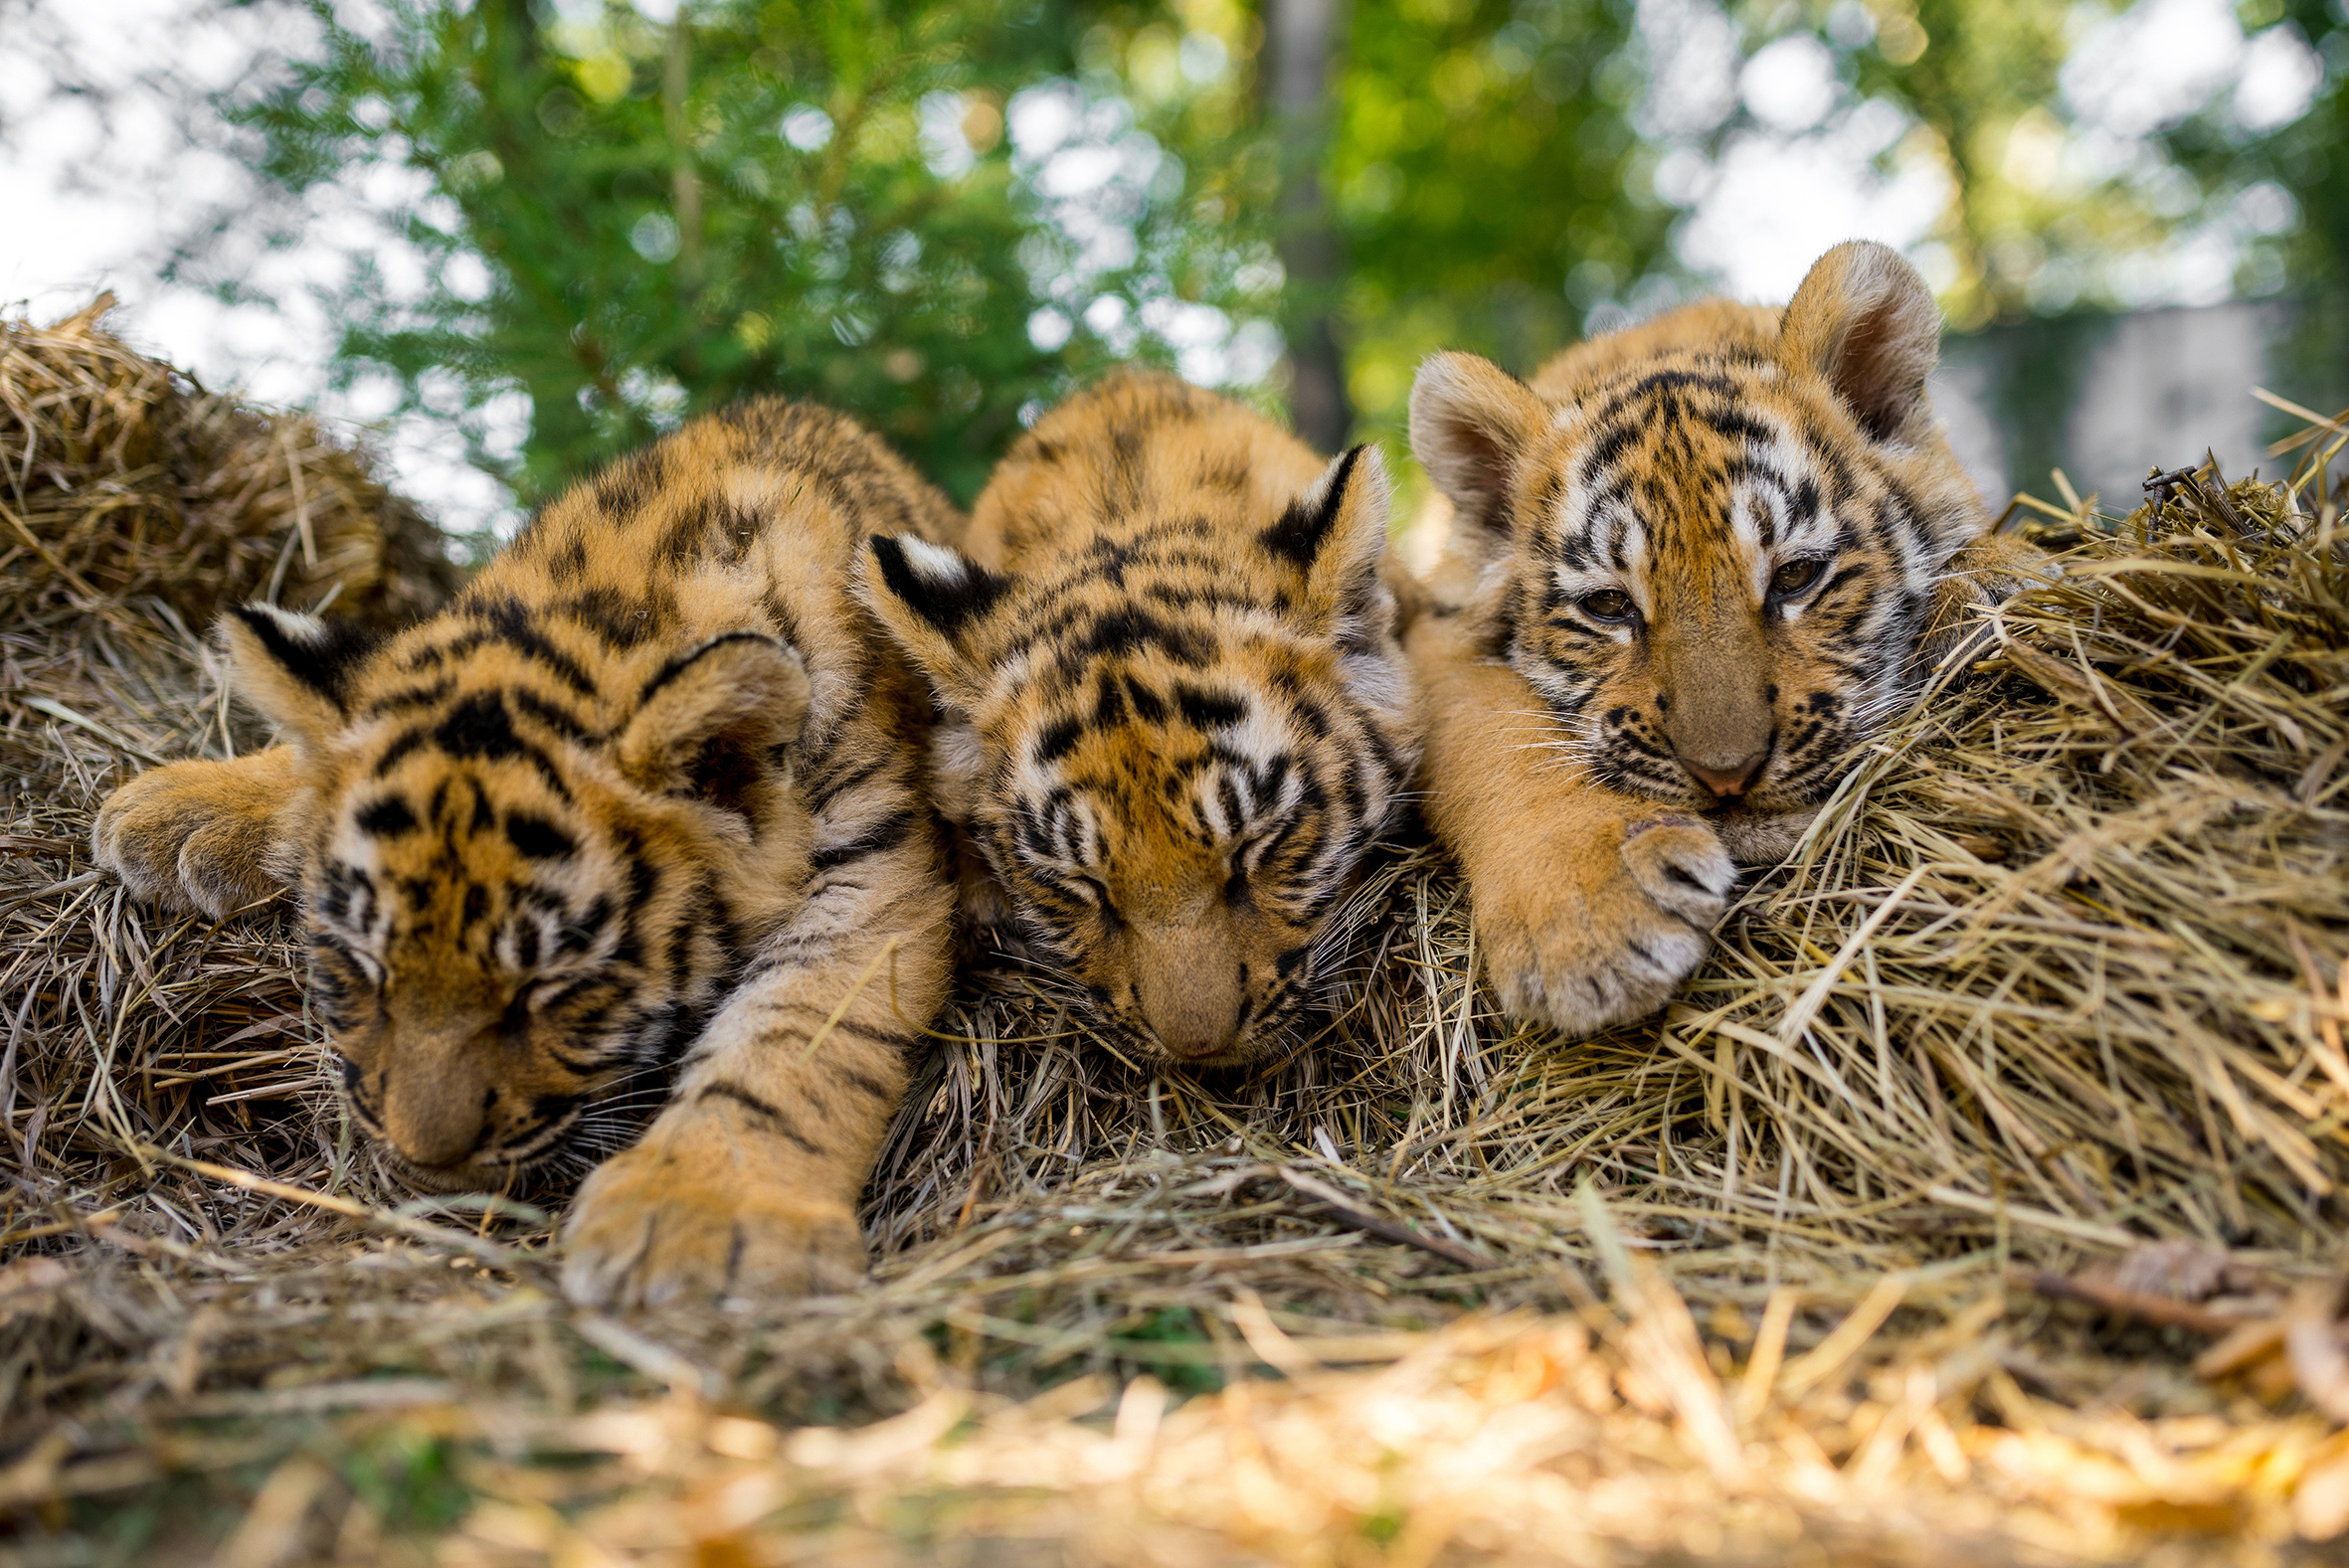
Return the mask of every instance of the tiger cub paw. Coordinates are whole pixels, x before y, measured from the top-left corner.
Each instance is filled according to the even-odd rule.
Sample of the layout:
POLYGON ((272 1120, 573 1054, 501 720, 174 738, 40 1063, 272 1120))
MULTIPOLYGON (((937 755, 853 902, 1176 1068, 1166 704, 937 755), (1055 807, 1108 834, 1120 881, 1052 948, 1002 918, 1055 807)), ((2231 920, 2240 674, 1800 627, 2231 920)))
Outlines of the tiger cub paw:
POLYGON ((230 762, 193 761, 171 764, 143 773, 108 795, 98 808, 91 831, 96 863, 117 875, 135 896, 174 910, 222 919, 285 891, 298 878, 298 848, 282 819, 298 790, 289 754, 273 750, 230 762))
POLYGON ((1692 817, 1661 813, 1625 823, 1619 843, 1586 843, 1564 887, 1526 879, 1510 890, 1475 888, 1477 934, 1503 1005, 1513 1015, 1537 1019, 1577 1038, 1655 1012, 1700 964, 1710 948, 1712 926, 1723 915, 1737 876, 1729 856, 1712 827, 1692 817))
POLYGON ((581 1187, 565 1232, 564 1292, 580 1305, 626 1310, 722 1302, 730 1297, 759 1302, 840 1293, 857 1285, 866 1267, 866 1251, 853 1211, 847 1204, 810 1196, 785 1168, 761 1169, 754 1153, 759 1133, 724 1124, 722 1113, 681 1107, 657 1120, 641 1143, 602 1163, 581 1187))

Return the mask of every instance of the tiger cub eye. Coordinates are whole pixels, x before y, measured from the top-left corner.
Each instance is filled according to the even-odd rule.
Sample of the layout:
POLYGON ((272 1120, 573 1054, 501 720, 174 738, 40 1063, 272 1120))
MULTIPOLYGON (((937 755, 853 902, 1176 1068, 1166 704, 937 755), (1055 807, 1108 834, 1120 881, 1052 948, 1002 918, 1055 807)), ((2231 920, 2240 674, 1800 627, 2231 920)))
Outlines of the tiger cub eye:
POLYGON ((1828 564, 1826 558, 1807 558, 1787 561, 1779 566, 1772 575, 1769 586, 1771 595, 1778 598, 1791 598, 1801 595, 1815 585, 1823 575, 1828 564))
POLYGON ((1625 592, 1615 589, 1607 589, 1584 595, 1579 603, 1584 612, 1593 618, 1603 621, 1620 621, 1630 618, 1633 612, 1633 603, 1625 592))

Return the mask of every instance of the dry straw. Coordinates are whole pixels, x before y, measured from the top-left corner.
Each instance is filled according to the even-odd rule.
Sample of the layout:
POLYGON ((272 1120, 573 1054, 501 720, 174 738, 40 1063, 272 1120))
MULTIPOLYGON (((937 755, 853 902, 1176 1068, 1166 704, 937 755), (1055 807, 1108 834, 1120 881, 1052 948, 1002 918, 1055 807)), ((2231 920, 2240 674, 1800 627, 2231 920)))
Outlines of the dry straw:
POLYGON ((260 416, 139 355, 103 329, 108 295, 50 327, 0 321, 0 608, 11 625, 52 627, 144 601, 166 605, 186 624, 202 629, 224 604, 259 598, 304 610, 326 604, 380 622, 399 622, 437 604, 455 584, 431 524, 374 478, 365 459, 305 416, 260 416))
MULTIPOLYGON (((213 1550, 231 1563, 1026 1560, 1120 1563, 2245 1560, 2349 1526, 2349 1357, 2335 1328, 2342 1182, 2349 1181, 2349 561, 2331 472, 2343 427, 2316 419, 2289 488, 2183 471, 2125 521, 2030 502, 2064 573, 1991 617, 1914 711, 1865 754, 1789 864, 1757 880, 1721 929, 1717 954, 1664 1019, 1574 1045, 1507 1024, 1480 983, 1460 885, 1427 845, 1398 844, 1362 889, 1329 1018, 1287 1064, 1244 1078, 1162 1077, 1122 1060, 1066 1001, 1018 971, 977 969, 935 1036, 867 1198, 877 1278, 855 1297, 634 1323, 573 1313, 552 1290, 547 1215, 517 1200, 415 1200, 382 1184, 328 1094, 283 916, 176 922, 129 905, 79 848, 95 798, 149 759, 250 744, 203 673, 160 524, 128 526, 130 473, 188 473, 187 432, 281 428, 227 410, 144 448, 113 434, 181 392, 76 317, 53 400, 13 429, 59 479, 6 500, 30 537, 7 571, 53 617, 9 632, 0 755, 0 1109, 11 1193, 0 1236, 0 1491, 30 1552, 213 1550)), ((299 516, 199 507, 178 513, 218 595, 266 589, 299 516)), ((431 570, 371 580, 386 602, 431 600, 431 570)), ((8 366, 45 360, 11 327, 8 366)))

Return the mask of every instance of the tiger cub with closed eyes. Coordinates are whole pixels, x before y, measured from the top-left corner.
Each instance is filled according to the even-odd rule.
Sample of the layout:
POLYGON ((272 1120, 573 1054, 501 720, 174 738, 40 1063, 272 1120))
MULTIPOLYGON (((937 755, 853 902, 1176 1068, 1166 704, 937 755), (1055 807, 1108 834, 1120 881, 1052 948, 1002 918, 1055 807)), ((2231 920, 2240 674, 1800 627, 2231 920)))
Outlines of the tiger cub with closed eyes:
POLYGON ((568 1217, 565 1286, 579 1300, 628 1306, 726 1296, 787 1296, 848 1285, 864 1265, 854 1205, 908 1075, 904 1059, 946 994, 954 898, 920 777, 929 700, 852 596, 853 561, 867 533, 949 538, 961 523, 948 501, 855 424, 825 411, 769 401, 706 417, 558 498, 443 611, 391 638, 258 605, 223 621, 240 691, 278 726, 287 743, 232 762, 182 762, 141 775, 103 802, 93 828, 96 855, 138 894, 219 917, 289 887, 299 894, 317 995, 353 1114, 399 1176, 428 1190, 507 1189, 536 1172, 566 1173, 611 1146, 597 1110, 649 1074, 673 1086, 639 1140, 592 1169, 568 1217))
POLYGON ((1385 560, 1387 489, 1376 451, 1360 446, 1326 464, 1293 436, 1240 405, 1162 375, 1125 372, 1057 407, 1010 450, 977 503, 964 554, 911 538, 873 538, 863 582, 868 602, 929 678, 944 715, 935 741, 934 785, 943 810, 969 832, 992 874, 969 905, 982 920, 997 912, 1046 963, 1087 988, 1116 1032, 1147 1057, 1192 1065, 1244 1063, 1281 1049, 1316 980, 1316 948, 1356 864, 1394 812, 1418 754, 1385 560))
POLYGON ((1904 708, 1975 607, 2014 592, 2041 559, 2035 548, 1996 534, 1933 415, 1924 383, 1937 358, 1940 316, 1916 271, 1887 247, 1856 241, 1823 256, 1783 311, 1713 300, 1564 351, 1528 386, 1473 354, 1436 354, 1419 372, 1409 407, 1413 450, 1456 509, 1439 610, 1414 623, 1409 646, 1427 717, 1426 812, 1470 882, 1480 949, 1506 1008, 1579 1035, 1655 1010, 1704 958, 1741 863, 1768 862, 1788 852, 1861 744, 1904 708))

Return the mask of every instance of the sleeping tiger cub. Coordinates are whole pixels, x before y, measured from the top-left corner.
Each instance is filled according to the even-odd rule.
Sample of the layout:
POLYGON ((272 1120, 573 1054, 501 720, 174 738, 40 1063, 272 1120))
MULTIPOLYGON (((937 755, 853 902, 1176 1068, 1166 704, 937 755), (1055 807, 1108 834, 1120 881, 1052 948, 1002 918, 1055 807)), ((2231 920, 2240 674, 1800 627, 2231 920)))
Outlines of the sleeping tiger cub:
POLYGON ((1924 384, 1937 356, 1939 313, 1915 270, 1885 246, 1851 242, 1821 258, 1784 311, 1709 300, 1562 352, 1528 386, 1472 354, 1437 354, 1420 370, 1409 405, 1412 448, 1456 510, 1439 610, 1415 623, 1408 643, 1427 718, 1426 813, 1468 876, 1480 949, 1506 1008, 1578 1035, 1655 1010, 1703 958, 1742 863, 1767 862, 1789 851, 1860 744, 1899 713, 1966 619, 1965 608, 2011 594, 2039 554, 1996 534, 1934 418, 1924 384))
POLYGON ((873 538, 863 582, 868 602, 930 680, 945 716, 935 740, 934 789, 944 811, 973 837, 994 881, 974 887, 973 918, 1007 921, 1045 963, 1087 989, 1110 1027, 1145 1057, 1193 1065, 1242 1063, 1281 1049, 1313 988, 1317 940, 1364 850, 1384 829, 1417 758, 1393 598, 1383 578, 1387 488, 1376 452, 1359 446, 1326 465, 1300 441, 1240 405, 1161 375, 1126 372, 1058 406, 1010 450, 975 507, 967 556, 912 538, 873 538))
POLYGON ((850 589, 854 552, 872 529, 936 539, 960 526, 951 505, 856 425, 818 409, 765 401, 700 420, 557 499, 441 613, 390 639, 258 605, 223 620, 238 685, 288 743, 233 762, 183 762, 142 775, 104 801, 93 828, 97 857, 139 894, 219 917, 289 886, 299 891, 317 994, 353 1114, 397 1173, 420 1188, 500 1190, 541 1169, 575 1169, 615 1134, 596 1115, 648 1073, 674 1084, 640 1140, 593 1168, 568 1219, 565 1285, 580 1300, 629 1306, 730 1295, 789 1295, 847 1285, 864 1263, 853 1206, 907 1076, 902 1056, 943 1000, 950 970, 952 895, 920 780, 927 698, 864 616, 850 589))

